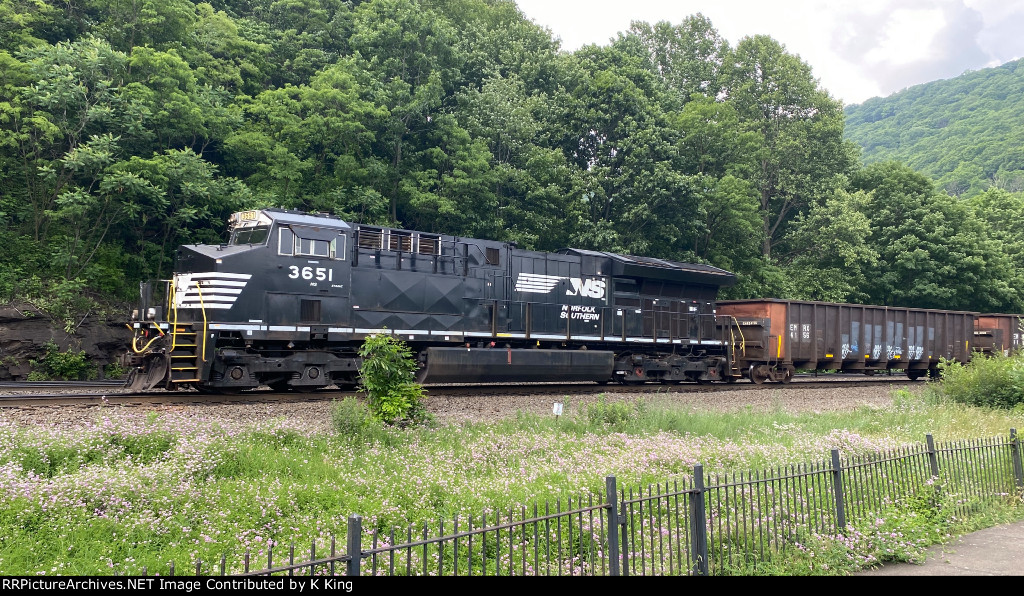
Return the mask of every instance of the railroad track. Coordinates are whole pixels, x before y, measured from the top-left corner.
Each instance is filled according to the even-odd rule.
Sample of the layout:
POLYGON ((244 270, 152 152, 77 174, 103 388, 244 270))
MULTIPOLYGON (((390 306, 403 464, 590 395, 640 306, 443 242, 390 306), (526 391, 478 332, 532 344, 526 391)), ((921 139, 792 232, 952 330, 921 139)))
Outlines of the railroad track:
POLYGON ((47 388, 84 388, 88 387, 105 388, 115 388, 124 386, 124 380, 95 380, 93 381, 0 381, 0 392, 20 389, 35 390, 47 388))
MULTIPOLYGON (((0 383, 0 408, 22 408, 76 406, 138 406, 214 404, 248 404, 314 401, 326 401, 363 396, 360 391, 329 389, 310 392, 278 392, 270 390, 247 391, 234 394, 209 394, 192 391, 171 392, 157 391, 130 393, 122 390, 122 385, 75 382, 42 385, 27 382, 18 384, 0 383), (49 393, 39 390, 65 387, 65 392, 49 393), (91 389, 87 392, 79 392, 75 389, 91 389)), ((640 394, 705 393, 727 391, 770 391, 774 388, 810 389, 860 384, 914 384, 903 375, 879 375, 875 376, 853 375, 798 375, 789 384, 767 383, 761 385, 748 382, 701 384, 691 383, 675 384, 601 385, 589 383, 557 384, 536 383, 532 384, 484 385, 478 384, 456 385, 426 385, 427 396, 464 397, 480 397, 553 395, 640 394)))

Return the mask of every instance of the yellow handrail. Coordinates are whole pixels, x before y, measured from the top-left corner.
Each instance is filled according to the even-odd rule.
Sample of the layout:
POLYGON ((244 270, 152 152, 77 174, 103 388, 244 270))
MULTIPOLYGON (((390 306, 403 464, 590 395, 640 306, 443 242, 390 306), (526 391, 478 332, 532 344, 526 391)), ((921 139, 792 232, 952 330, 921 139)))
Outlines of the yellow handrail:
MULTIPOLYGON (((739 324, 735 316, 729 315, 734 324, 735 329, 739 332, 741 339, 740 347, 743 354, 745 357, 745 337, 739 324)), ((731 328, 730 334, 733 344, 735 344, 735 335, 731 328)))
MULTIPOLYGON (((199 281, 197 279, 196 283, 198 296, 199 296, 203 320, 203 337, 202 350, 200 353, 202 363, 205 362, 205 349, 207 338, 207 332, 208 326, 207 315, 205 311, 205 306, 202 295, 199 281)), ((198 348, 198 341, 197 343, 197 350, 198 348)))
POLYGON ((170 353, 174 352, 176 348, 177 330, 178 311, 176 303, 176 281, 173 277, 170 282, 169 299, 168 303, 170 308, 173 310, 173 321, 171 324, 171 334, 172 338, 171 342, 170 353))

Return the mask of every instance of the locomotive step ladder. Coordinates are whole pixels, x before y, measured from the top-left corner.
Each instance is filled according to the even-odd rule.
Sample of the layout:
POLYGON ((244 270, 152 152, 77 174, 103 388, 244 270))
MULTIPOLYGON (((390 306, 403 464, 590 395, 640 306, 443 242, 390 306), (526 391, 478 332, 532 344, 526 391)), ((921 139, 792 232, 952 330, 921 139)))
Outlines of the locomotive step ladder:
POLYGON ((201 355, 198 349, 197 332, 176 326, 172 328, 173 337, 172 342, 172 349, 169 355, 171 360, 170 373, 170 379, 172 383, 199 382, 199 359, 201 355))
POLYGON ((732 323, 729 327, 729 340, 727 343, 727 355, 730 374, 732 378, 744 377, 745 372, 739 367, 739 358, 737 353, 745 357, 747 341, 736 317, 730 316, 731 322, 732 323), (738 331, 739 337, 736 336, 738 331))
POLYGON ((204 356, 206 332, 208 327, 205 304, 204 304, 200 282, 195 282, 196 291, 199 298, 203 322, 202 328, 203 338, 203 347, 198 346, 198 332, 188 325, 179 325, 178 320, 179 311, 176 294, 179 290, 176 283, 172 281, 169 288, 169 302, 173 311, 173 322, 170 327, 171 340, 169 356, 170 364, 169 379, 170 383, 193 383, 200 382, 200 368, 205 360, 204 356))

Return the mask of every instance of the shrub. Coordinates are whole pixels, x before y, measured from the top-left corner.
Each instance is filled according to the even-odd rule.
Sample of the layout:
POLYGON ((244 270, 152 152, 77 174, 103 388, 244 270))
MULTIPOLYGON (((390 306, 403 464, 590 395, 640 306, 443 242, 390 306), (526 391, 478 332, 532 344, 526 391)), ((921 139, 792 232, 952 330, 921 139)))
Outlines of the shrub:
POLYGON ((359 353, 363 360, 360 370, 361 385, 360 389, 367 393, 370 410, 377 419, 389 424, 400 422, 416 424, 427 421, 428 416, 423 403, 425 398, 422 386, 414 382, 414 376, 417 366, 407 345, 401 339, 388 335, 378 334, 366 337, 359 353))
POLYGON ((935 388, 937 393, 955 402, 969 405, 1009 409, 1024 404, 1024 354, 1020 353, 1008 356, 997 353, 989 357, 976 356, 967 364, 942 360, 939 365, 944 380, 935 388))
POLYGON ((371 433, 377 427, 379 423, 366 405, 355 398, 347 397, 340 401, 333 402, 331 411, 332 425, 336 432, 347 437, 361 437, 371 433))
POLYGON ((125 378, 131 369, 119 362, 114 362, 104 366, 104 377, 110 379, 121 379, 125 378))
POLYGON ((29 380, 47 380, 51 379, 68 380, 86 380, 95 377, 95 366, 89 362, 85 351, 76 351, 69 349, 63 353, 54 341, 50 340, 45 345, 45 354, 41 360, 30 360, 31 366, 35 369, 29 375, 29 380))

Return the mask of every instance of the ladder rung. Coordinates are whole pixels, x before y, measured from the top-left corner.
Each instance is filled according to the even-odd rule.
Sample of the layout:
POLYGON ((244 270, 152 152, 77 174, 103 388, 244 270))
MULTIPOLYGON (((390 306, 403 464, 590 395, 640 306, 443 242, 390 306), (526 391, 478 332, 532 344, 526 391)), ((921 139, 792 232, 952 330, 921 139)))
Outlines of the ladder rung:
POLYGON ((198 369, 199 368, 192 366, 194 367, 172 367, 171 370, 174 371, 193 371, 198 369))
POLYGON ((198 382, 202 379, 194 378, 188 378, 184 379, 172 379, 172 382, 180 383, 181 382, 198 382))

